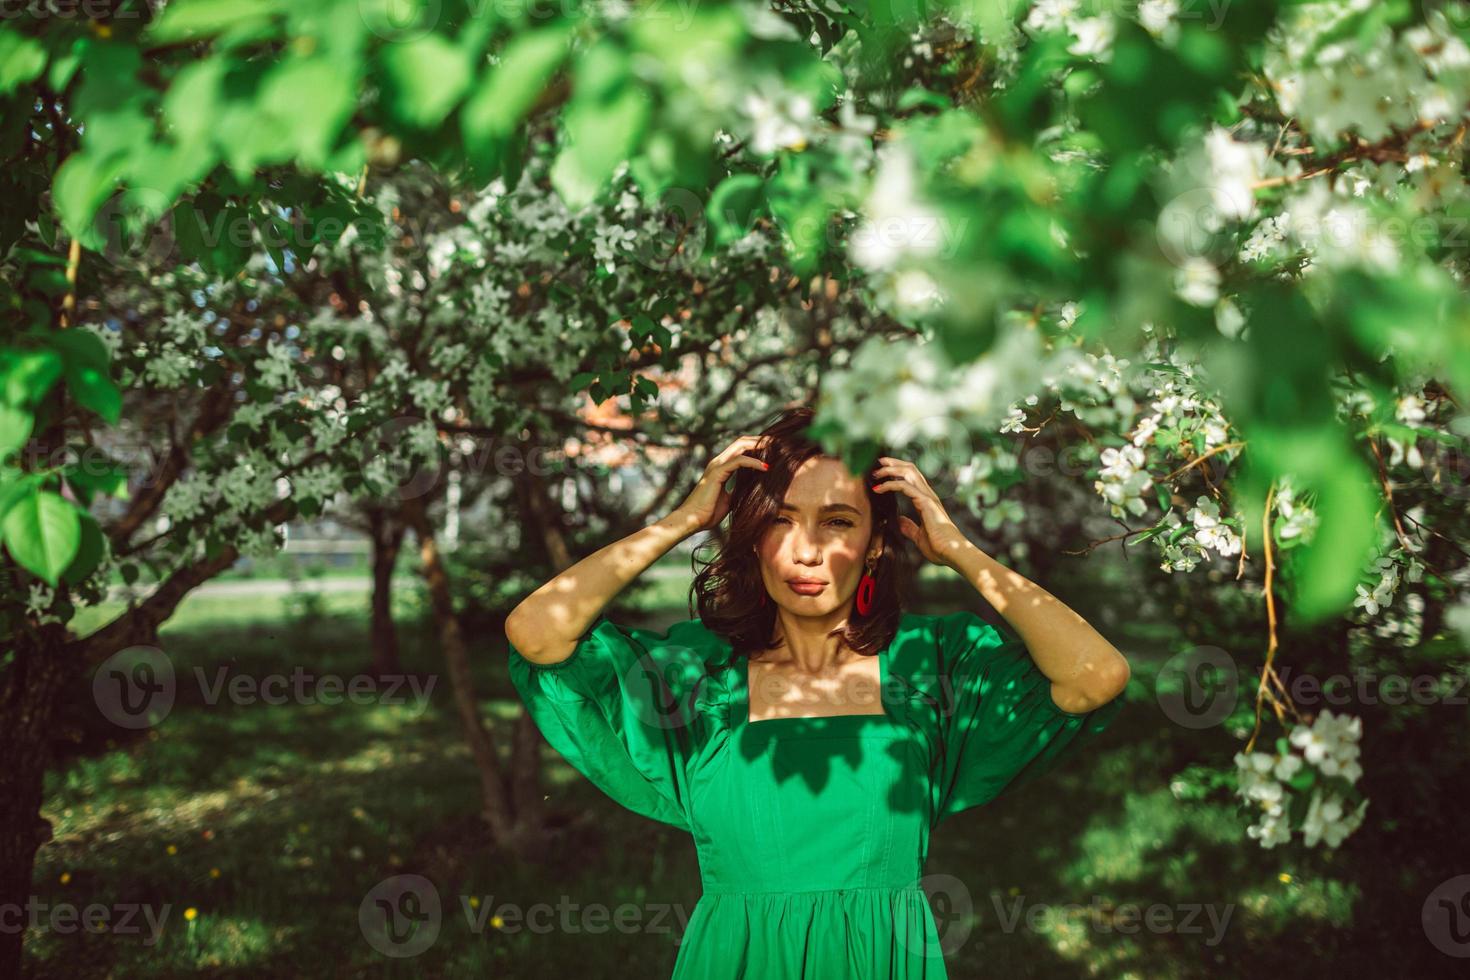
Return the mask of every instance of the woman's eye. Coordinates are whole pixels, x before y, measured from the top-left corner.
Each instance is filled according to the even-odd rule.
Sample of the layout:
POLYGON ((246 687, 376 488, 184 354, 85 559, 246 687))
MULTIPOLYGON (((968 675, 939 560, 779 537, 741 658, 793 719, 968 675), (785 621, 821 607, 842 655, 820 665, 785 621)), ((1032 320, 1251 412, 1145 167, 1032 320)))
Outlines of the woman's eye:
MULTIPOLYGON (((839 518, 831 521, 828 523, 837 524, 844 527, 850 527, 855 526, 851 521, 839 518)), ((776 523, 788 522, 788 519, 784 517, 774 518, 776 523)))

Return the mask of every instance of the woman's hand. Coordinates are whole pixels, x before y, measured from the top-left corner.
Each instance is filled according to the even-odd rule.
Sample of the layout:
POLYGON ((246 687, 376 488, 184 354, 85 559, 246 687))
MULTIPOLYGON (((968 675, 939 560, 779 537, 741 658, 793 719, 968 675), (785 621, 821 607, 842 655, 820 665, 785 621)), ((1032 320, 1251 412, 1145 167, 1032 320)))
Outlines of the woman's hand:
POLYGON ((745 452, 749 450, 760 450, 765 448, 767 437, 743 434, 708 464, 700 480, 683 503, 670 514, 670 519, 677 520, 681 517, 688 517, 695 526, 695 530, 705 530, 717 526, 729 512, 731 504, 730 495, 724 484, 736 470, 742 467, 752 467, 765 472, 769 465, 745 452))
POLYGON ((935 492, 915 465, 910 462, 882 455, 878 460, 884 464, 873 471, 876 476, 889 476, 874 486, 874 492, 899 491, 907 495, 913 503, 922 523, 917 523, 906 516, 899 515, 899 530, 916 545, 927 560, 936 564, 953 567, 954 556, 962 549, 972 545, 950 518, 935 492))

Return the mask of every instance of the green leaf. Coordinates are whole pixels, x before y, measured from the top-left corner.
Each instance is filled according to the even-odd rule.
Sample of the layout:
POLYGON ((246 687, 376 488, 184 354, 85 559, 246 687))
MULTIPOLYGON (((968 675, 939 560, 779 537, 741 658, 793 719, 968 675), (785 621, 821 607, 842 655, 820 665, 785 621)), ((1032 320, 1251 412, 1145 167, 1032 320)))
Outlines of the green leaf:
POLYGON ((162 15, 149 26, 145 33, 150 41, 161 44, 212 37, 229 29, 237 30, 254 22, 264 22, 277 12, 280 5, 276 0, 175 0, 165 8, 162 15))
POLYGON ((74 559, 67 565, 62 577, 68 583, 74 585, 79 584, 99 567, 107 551, 107 541, 96 519, 90 514, 83 511, 77 511, 79 518, 79 542, 74 559))
POLYGON ((125 160, 117 156, 101 158, 90 154, 84 150, 70 155, 57 170, 53 183, 53 200, 63 226, 69 234, 94 250, 100 246, 101 238, 92 224, 98 208, 116 191, 119 177, 125 168, 125 160))
POLYGON ((90 329, 69 329, 52 333, 47 338, 52 347, 60 353, 66 367, 88 367, 105 372, 110 369, 110 352, 105 342, 90 329))
POLYGON ((3 362, 4 401, 9 405, 21 407, 37 405, 62 375, 63 366, 61 358, 52 350, 31 350, 15 354, 3 362))
POLYGON ((1294 615, 1306 624, 1318 622, 1349 607, 1364 566, 1371 557, 1378 538, 1376 515, 1378 499, 1373 478, 1366 464, 1351 452, 1343 450, 1315 487, 1317 493, 1315 509, 1321 524, 1310 543, 1293 551, 1294 615))
POLYGON ((63 471, 63 476, 84 504, 89 504, 99 494, 126 499, 128 470, 121 462, 88 455, 83 463, 66 466, 63 471))
POLYGON ((181 200, 172 210, 172 224, 174 240, 180 251, 182 257, 187 260, 200 260, 207 251, 202 230, 204 220, 192 203, 181 200))
POLYGON ((354 81, 357 74, 357 65, 320 57, 291 59, 270 73, 260 97, 261 105, 285 127, 287 142, 298 158, 310 168, 323 169, 343 127, 356 105, 354 81))
POLYGON ((80 540, 80 521, 76 507, 51 490, 29 493, 14 503, 3 519, 5 545, 15 561, 28 571, 55 587, 63 571, 77 554, 80 540))
POLYGON ((727 244, 744 237, 753 227, 756 217, 764 207, 764 180, 753 174, 734 174, 722 181, 712 194, 707 209, 707 215, 716 232, 716 244, 727 244))
POLYGON ((69 367, 66 371, 68 388, 79 404, 93 411, 110 425, 115 425, 119 422, 121 413, 121 392, 105 372, 88 367, 69 367))
POLYGON ((33 430, 34 419, 30 413, 7 405, 0 404, 0 457, 8 457, 25 445, 33 430))
POLYGON ((408 41, 392 44, 383 49, 381 60, 389 82, 385 96, 391 112, 398 118, 413 126, 427 128, 439 123, 459 99, 471 81, 472 75, 469 58, 457 47, 442 36, 431 34, 408 41))
POLYGON ((61 354, 68 387, 79 404, 95 412, 110 424, 118 424, 121 410, 121 393, 110 378, 110 353, 105 343, 89 329, 72 329, 54 333, 48 338, 53 347, 61 354))
POLYGON ((199 146, 209 141, 213 134, 223 86, 230 62, 224 57, 217 56, 187 64, 175 75, 162 101, 163 115, 173 136, 183 145, 191 147, 199 146))
POLYGON ((552 184, 570 210, 576 211, 590 204, 619 164, 625 161, 640 138, 649 114, 648 98, 642 91, 628 87, 608 104, 590 104, 579 101, 567 110, 564 121, 568 142, 556 159, 551 172, 552 184))
POLYGON ((35 79, 45 69, 47 57, 45 48, 37 41, 12 29, 0 30, 0 96, 7 96, 18 87, 35 79))
POLYGON ((517 35, 509 41, 499 63, 486 69, 480 83, 461 110, 461 126, 467 146, 472 154, 511 132, 544 89, 548 80, 567 56, 570 33, 569 25, 559 24, 549 28, 517 35))
POLYGON ((1149 540, 1157 536, 1169 527, 1168 523, 1161 522, 1139 534, 1139 535, 1133 539, 1134 544, 1149 540))

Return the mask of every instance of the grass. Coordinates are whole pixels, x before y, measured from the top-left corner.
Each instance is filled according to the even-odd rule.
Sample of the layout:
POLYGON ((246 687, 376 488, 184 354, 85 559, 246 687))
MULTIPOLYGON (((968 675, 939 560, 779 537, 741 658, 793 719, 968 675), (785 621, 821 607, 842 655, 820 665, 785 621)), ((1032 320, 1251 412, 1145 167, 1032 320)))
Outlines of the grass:
MULTIPOLYGON (((27 935, 28 970, 34 977, 582 977, 661 977, 672 971, 678 933, 699 895, 693 839, 613 805, 547 749, 546 793, 563 835, 548 862, 533 866, 490 848, 479 819, 476 775, 455 718, 431 630, 401 629, 403 667, 433 685, 427 702, 340 704, 209 703, 192 672, 222 667, 254 679, 304 666, 319 674, 356 675, 368 665, 363 597, 331 594, 307 610, 272 599, 189 600, 161 637, 178 679, 178 700, 160 724, 129 738, 83 717, 84 747, 48 775, 44 809, 56 836, 39 854, 34 891, 41 908, 100 906, 109 929, 88 933, 42 915, 27 935), (359 926, 359 910, 380 881, 411 873, 433 880, 446 912, 436 941, 418 956, 394 959, 375 951, 359 926), (546 903, 552 928, 517 928, 512 910, 546 903), (624 906, 635 919, 585 917, 624 906)), ((1169 776, 1195 757, 1234 751, 1225 735, 1179 731, 1149 705, 1152 663, 1136 663, 1130 699, 1137 702, 1083 760, 940 826, 926 871, 963 881, 971 910, 935 909, 947 928, 969 931, 950 961, 951 977, 1245 977, 1269 970, 1276 978, 1315 975, 1325 951, 1341 952, 1362 896, 1343 865, 1328 873, 1314 863, 1257 851, 1228 800, 1183 804, 1169 792, 1169 776), (1155 908, 1151 925, 1132 928, 1124 915, 1128 903, 1155 908)), ((519 706, 503 669, 504 638, 470 636, 477 690, 502 752, 519 706)), ((1366 943, 1359 966, 1380 958, 1380 976, 1398 962, 1366 943)), ((414 615, 410 596, 398 614, 414 615)))

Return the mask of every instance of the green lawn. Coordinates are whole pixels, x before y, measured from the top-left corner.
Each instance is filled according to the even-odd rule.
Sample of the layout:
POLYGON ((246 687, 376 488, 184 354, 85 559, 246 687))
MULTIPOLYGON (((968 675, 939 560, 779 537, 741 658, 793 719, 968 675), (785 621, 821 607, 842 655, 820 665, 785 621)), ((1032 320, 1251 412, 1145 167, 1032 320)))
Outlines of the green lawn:
MULTIPOLYGON (((529 866, 488 850, 478 820, 476 779, 454 718, 432 635, 412 626, 401 631, 406 669, 437 678, 428 705, 205 704, 191 671, 225 665, 254 678, 305 664, 320 672, 354 675, 366 665, 366 624, 359 597, 333 595, 304 622, 275 600, 190 601, 163 635, 181 693, 169 716, 143 736, 106 741, 107 729, 82 717, 87 748, 48 777, 45 809, 56 838, 39 853, 35 892, 42 904, 145 906, 163 921, 155 943, 141 914, 131 935, 32 929, 27 943, 37 977, 662 977, 672 970, 677 932, 698 897, 698 875, 691 838, 627 812, 601 796, 548 751, 547 771, 564 839, 546 866, 529 866), (385 877, 412 872, 432 878, 446 906, 442 929, 429 950, 405 960, 383 957, 363 938, 357 915, 366 893, 385 877), (612 909, 630 902, 648 926, 621 931, 609 922, 543 932, 513 931, 502 918, 474 929, 457 896, 477 896, 468 909, 565 901, 612 909)), ((1350 943, 1357 889, 1246 845, 1230 802, 1181 804, 1168 790, 1170 773, 1210 751, 1234 751, 1226 735, 1179 731, 1151 706, 1152 666, 1135 662, 1131 707, 1090 753, 1043 780, 942 825, 927 870, 963 880, 976 914, 968 939, 951 959, 951 977, 1221 977, 1318 975, 1321 955, 1350 943), (1157 906, 1155 924, 1129 932, 1117 905, 1157 906), (1196 904, 1230 915, 1218 943, 1211 919, 1196 904), (1098 907, 1099 913, 1042 914, 1067 903, 1098 907), (1019 905, 1022 918, 1008 929, 1002 919, 1019 905)), ((503 670, 503 637, 471 637, 485 717, 500 736, 519 709, 503 670)))

